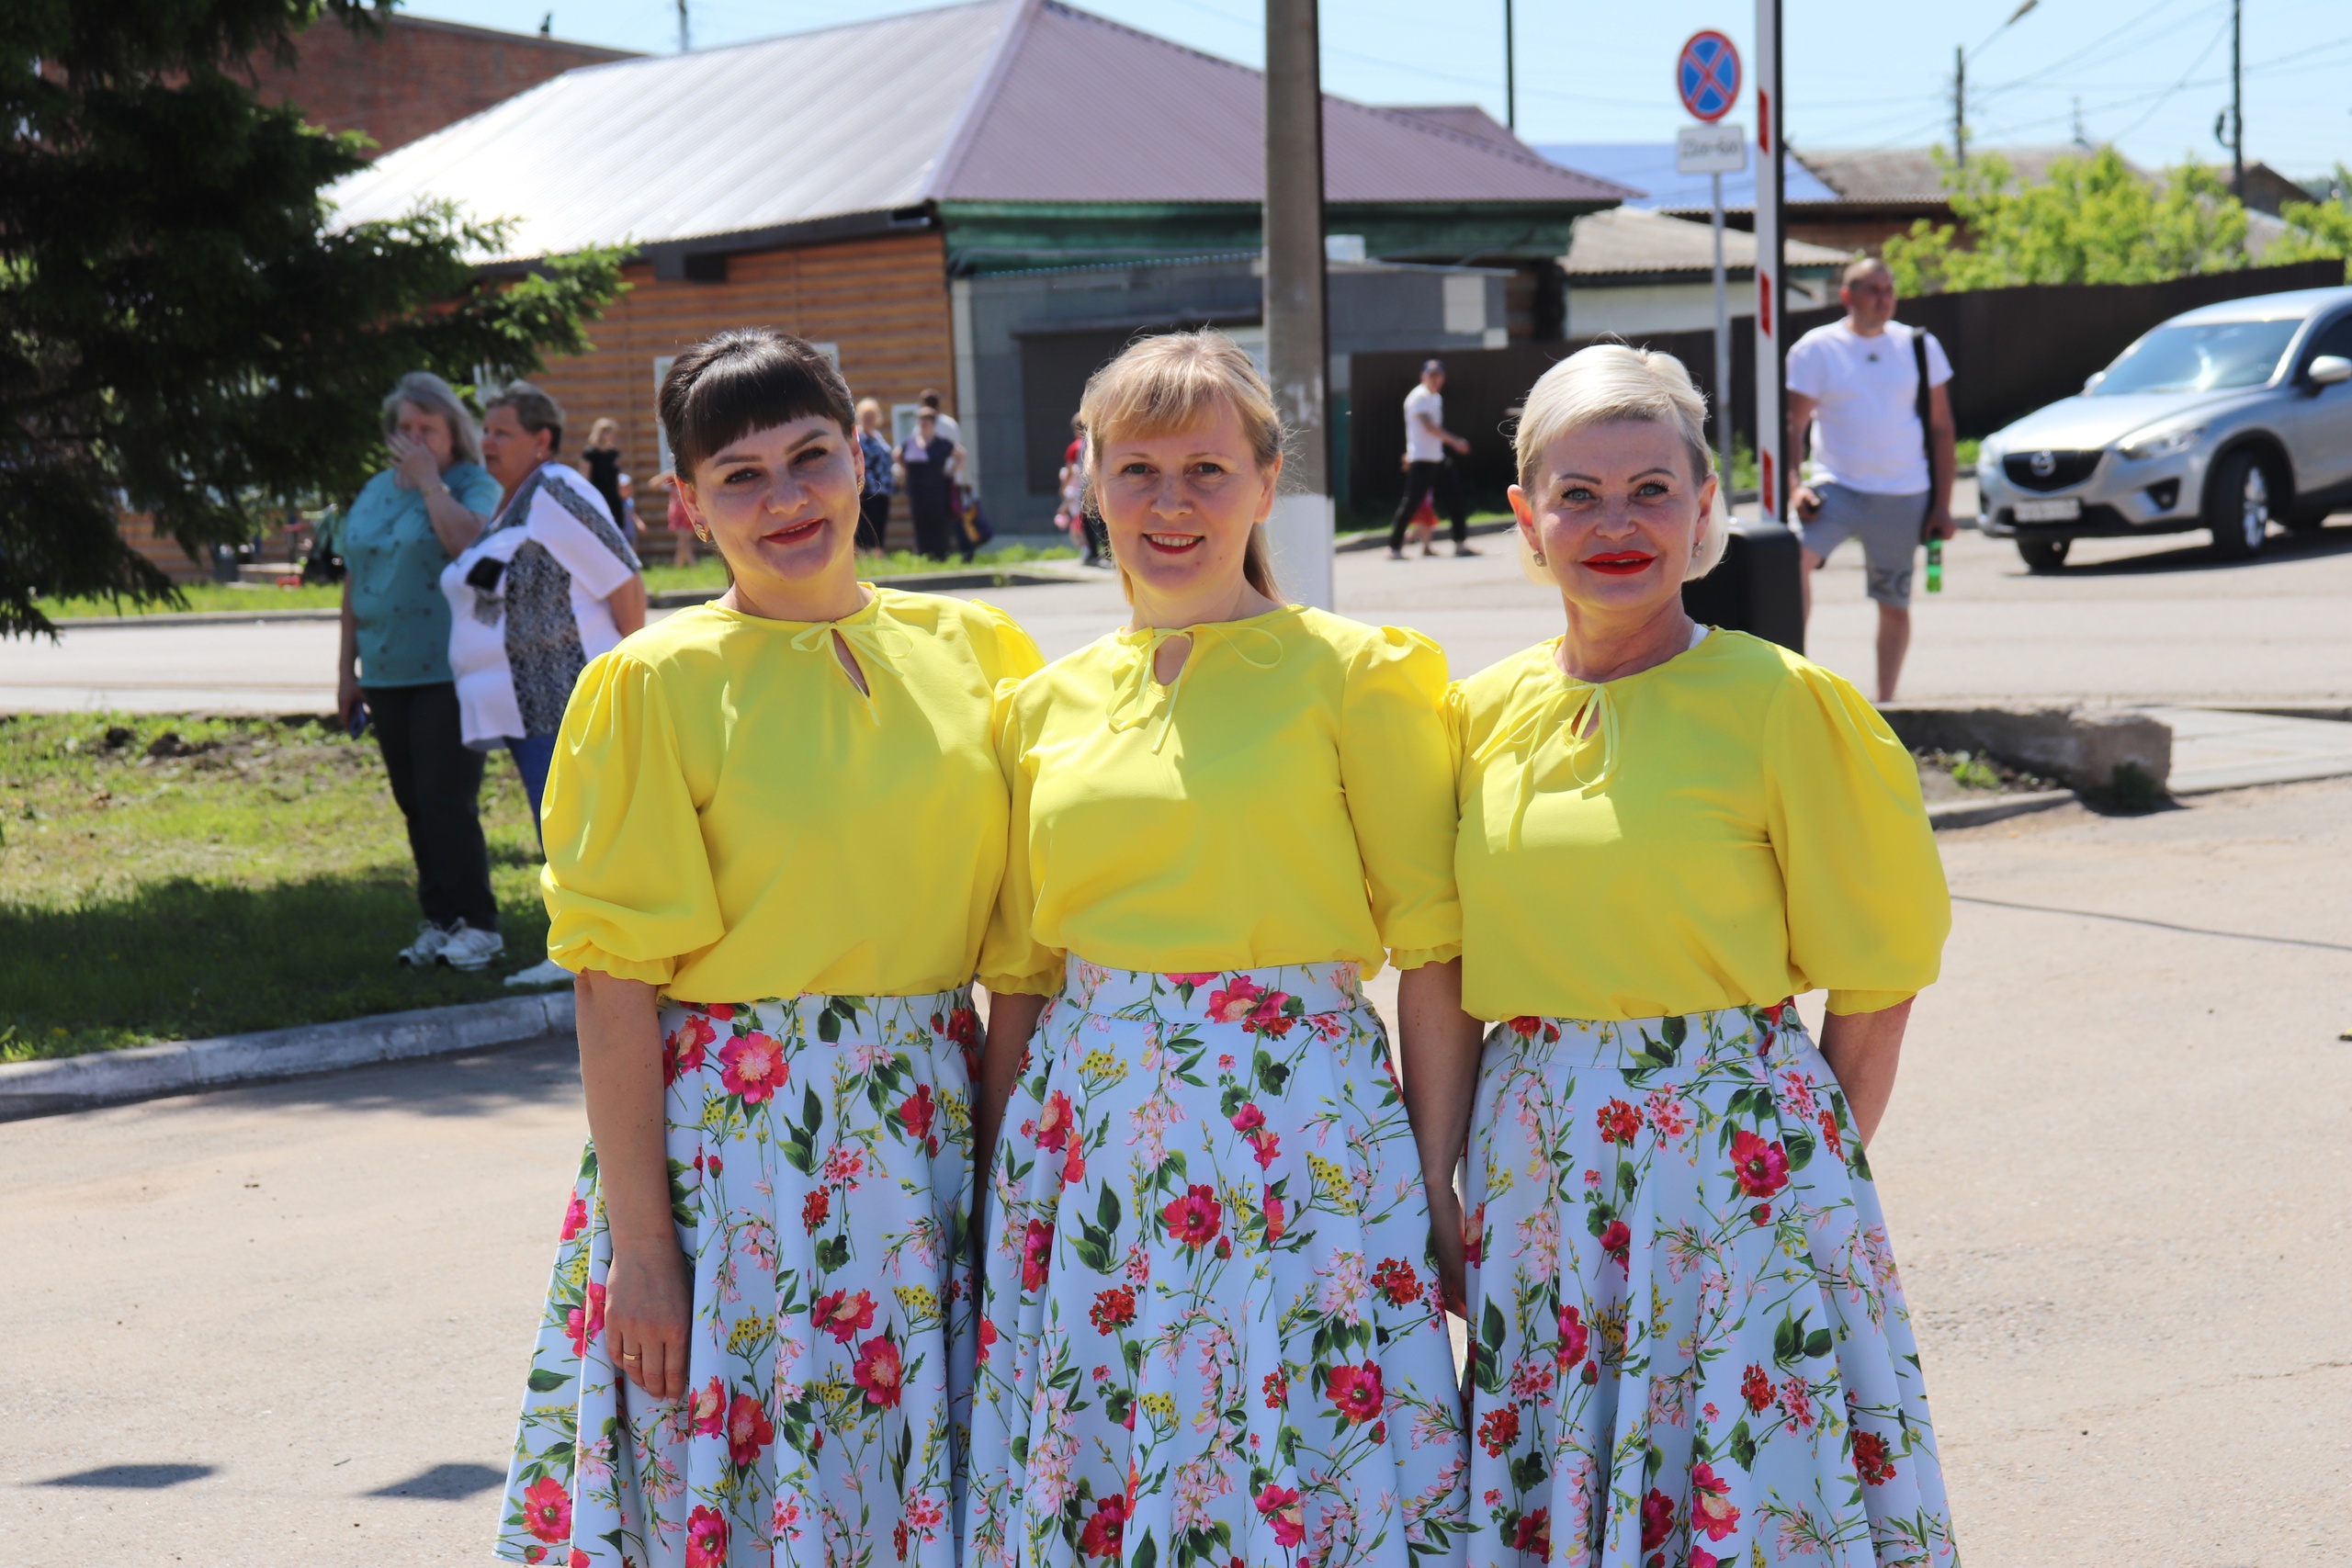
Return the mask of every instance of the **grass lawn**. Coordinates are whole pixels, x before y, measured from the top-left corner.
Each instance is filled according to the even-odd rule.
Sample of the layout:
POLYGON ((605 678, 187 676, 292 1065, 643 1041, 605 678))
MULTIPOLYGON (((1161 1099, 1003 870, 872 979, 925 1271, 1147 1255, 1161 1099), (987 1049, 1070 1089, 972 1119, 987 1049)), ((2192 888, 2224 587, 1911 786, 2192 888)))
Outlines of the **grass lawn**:
POLYGON ((481 974, 407 970, 393 960, 419 920, 406 839, 372 737, 355 743, 334 729, 263 720, 83 715, 0 717, 0 1060, 22 1060, 514 995, 501 978, 542 956, 547 921, 536 890, 540 856, 512 761, 492 756, 481 799, 507 955, 481 974))

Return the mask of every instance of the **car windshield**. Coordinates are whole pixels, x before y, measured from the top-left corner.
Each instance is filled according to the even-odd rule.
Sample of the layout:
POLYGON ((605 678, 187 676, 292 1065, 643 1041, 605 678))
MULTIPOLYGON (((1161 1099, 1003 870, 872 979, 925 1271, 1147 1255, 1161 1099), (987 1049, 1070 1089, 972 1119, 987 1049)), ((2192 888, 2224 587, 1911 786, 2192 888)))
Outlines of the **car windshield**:
POLYGON ((2165 325, 2147 333, 2114 362, 2089 391, 2092 396, 2233 389, 2260 386, 2268 380, 2301 321, 2285 320, 2165 325))

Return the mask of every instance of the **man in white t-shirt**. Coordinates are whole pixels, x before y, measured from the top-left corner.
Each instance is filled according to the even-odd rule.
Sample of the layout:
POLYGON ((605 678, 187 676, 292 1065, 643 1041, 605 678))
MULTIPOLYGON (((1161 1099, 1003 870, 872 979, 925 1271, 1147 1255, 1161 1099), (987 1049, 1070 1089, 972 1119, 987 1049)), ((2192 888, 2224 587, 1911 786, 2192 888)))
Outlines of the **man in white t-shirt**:
POLYGON ((1878 604, 1877 701, 1892 702, 1911 635, 1909 606, 1916 554, 1924 538, 1949 539, 1956 533, 1949 504, 1954 473, 1954 432, 1947 384, 1953 374, 1943 349, 1931 334, 1893 321, 1897 295, 1884 263, 1868 257, 1847 267, 1839 293, 1848 316, 1807 333, 1789 351, 1787 364, 1789 474, 1796 478, 1810 434, 1814 468, 1809 481, 1794 485, 1790 507, 1802 526, 1805 612, 1810 620, 1811 575, 1849 536, 1859 539, 1866 559, 1868 596, 1878 604), (1919 413, 1922 363, 1928 386, 1926 423, 1919 413))
POLYGON ((1402 560, 1405 532, 1425 498, 1433 495, 1436 506, 1450 514, 1455 555, 1478 555, 1467 543, 1468 507, 1464 489, 1448 456, 1449 451, 1467 454, 1469 443, 1444 429, 1442 391, 1445 377, 1442 362, 1434 358, 1426 361, 1419 383, 1404 400, 1408 468, 1407 486, 1395 516, 1389 552, 1391 560, 1402 560))

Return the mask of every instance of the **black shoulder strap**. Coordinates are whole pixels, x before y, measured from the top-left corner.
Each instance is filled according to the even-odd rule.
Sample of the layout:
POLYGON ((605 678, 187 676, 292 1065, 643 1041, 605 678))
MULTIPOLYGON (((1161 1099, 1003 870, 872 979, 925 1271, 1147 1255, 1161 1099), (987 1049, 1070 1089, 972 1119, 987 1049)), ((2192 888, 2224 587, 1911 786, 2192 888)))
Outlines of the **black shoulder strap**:
POLYGON ((1914 328, 1912 344, 1917 374, 1916 409, 1929 462, 1931 477, 1933 468, 1933 448, 1931 432, 1931 397, 1928 352, 1928 333, 1925 328, 1914 328))

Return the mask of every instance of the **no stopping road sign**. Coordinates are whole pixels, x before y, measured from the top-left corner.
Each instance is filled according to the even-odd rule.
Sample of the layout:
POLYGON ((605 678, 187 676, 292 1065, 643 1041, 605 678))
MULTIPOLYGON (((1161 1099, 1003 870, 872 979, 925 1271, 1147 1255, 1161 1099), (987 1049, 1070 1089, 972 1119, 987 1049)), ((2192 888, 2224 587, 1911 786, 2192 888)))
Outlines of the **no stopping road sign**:
POLYGON ((1724 34, 1709 28, 1693 34, 1682 47, 1676 67, 1677 90, 1683 105, 1693 117, 1709 123, 1722 118, 1735 106, 1740 86, 1740 61, 1735 46, 1724 34))

